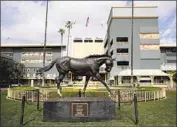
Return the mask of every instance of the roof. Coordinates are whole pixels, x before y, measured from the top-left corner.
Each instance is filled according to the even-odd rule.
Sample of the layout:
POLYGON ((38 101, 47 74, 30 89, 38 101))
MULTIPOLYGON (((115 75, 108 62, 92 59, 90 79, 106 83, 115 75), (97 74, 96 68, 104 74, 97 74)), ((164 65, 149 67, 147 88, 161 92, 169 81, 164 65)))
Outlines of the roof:
MULTIPOLYGON (((32 44, 34 43, 30 44, 26 43, 27 44, 19 44, 21 43, 17 44, 18 43, 14 44, 1 44, 1 47, 44 47, 44 44, 32 44)), ((65 45, 50 43, 51 44, 46 44, 46 47, 67 47, 65 45)))
POLYGON ((169 64, 161 65, 161 70, 167 71, 167 70, 171 71, 169 70, 176 71, 176 63, 174 64, 169 64))
MULTIPOLYGON (((138 76, 169 76, 169 74, 165 73, 159 69, 134 69, 133 71, 133 75, 138 76)), ((120 76, 130 76, 131 74, 131 70, 129 69, 125 70, 124 70, 118 73, 117 75, 120 76)))
MULTIPOLYGON (((134 6, 134 8, 157 8, 159 6, 134 6)), ((112 6, 112 8, 132 8, 132 6, 112 6)))
POLYGON ((160 47, 176 47, 176 43, 162 43, 161 42, 160 47))

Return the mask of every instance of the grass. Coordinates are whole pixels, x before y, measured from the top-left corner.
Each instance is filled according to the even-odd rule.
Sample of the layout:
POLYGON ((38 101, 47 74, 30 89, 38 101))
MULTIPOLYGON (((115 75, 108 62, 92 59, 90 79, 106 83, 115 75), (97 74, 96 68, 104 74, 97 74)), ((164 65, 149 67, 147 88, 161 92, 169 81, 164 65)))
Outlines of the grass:
MULTIPOLYGON (((131 119, 134 119, 134 113, 133 105, 131 104, 121 104, 121 110, 117 110, 117 116, 116 120, 109 121, 95 122, 85 122, 87 123, 81 122, 74 123, 66 122, 42 122, 43 117, 42 102, 40 104, 40 111, 36 111, 36 103, 35 103, 31 105, 25 104, 24 126, 25 127, 52 127, 56 126, 65 127, 72 126, 72 127, 76 126, 97 127, 102 126, 100 127, 107 126, 133 126, 137 127, 148 126, 176 126, 176 92, 174 91, 168 91, 167 94, 167 99, 157 101, 145 102, 139 102, 138 104, 139 120, 139 124, 135 125, 133 120, 131 119)), ((20 114, 21 102, 19 101, 7 100, 6 98, 7 92, 1 92, 1 121, 2 127, 19 127, 20 114)))

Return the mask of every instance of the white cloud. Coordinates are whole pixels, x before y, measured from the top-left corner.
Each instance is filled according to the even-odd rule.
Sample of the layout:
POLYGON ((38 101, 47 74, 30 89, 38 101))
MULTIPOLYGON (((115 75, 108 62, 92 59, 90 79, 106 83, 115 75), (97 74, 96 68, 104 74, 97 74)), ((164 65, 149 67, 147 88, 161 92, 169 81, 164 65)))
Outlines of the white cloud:
POLYGON ((167 29, 162 32, 160 36, 161 38, 161 42, 165 42, 163 41, 172 43, 175 42, 176 44, 176 36, 174 38, 174 35, 176 35, 176 21, 176 17, 173 17, 172 21, 169 25, 168 23, 167 29))
POLYGON ((169 14, 171 14, 175 9, 176 11, 176 1, 136 1, 134 2, 135 6, 141 5, 145 6, 143 5, 148 6, 157 6, 158 7, 157 12, 159 16, 159 18, 165 18, 169 16, 169 14))
MULTIPOLYGON (((58 28, 64 28, 65 24, 65 22, 69 20, 74 21, 76 21, 76 23, 73 27, 71 31, 72 36, 79 36, 77 37, 88 36, 95 37, 97 36, 104 37, 106 28, 101 27, 101 23, 104 23, 104 26, 106 26, 106 23, 111 6, 116 5, 124 5, 127 3, 124 1, 121 2, 111 1, 59 1, 51 1, 53 2, 49 2, 48 21, 47 36, 47 41, 48 43, 53 42, 59 42, 60 40, 60 35, 57 31, 60 29, 58 28), (88 28, 85 27, 86 20, 89 15, 90 19, 88 28)), ((13 42, 13 43, 17 41, 22 39, 32 41, 30 42, 35 42, 39 43, 43 42, 44 38, 45 16, 45 6, 41 6, 41 2, 34 3, 34 2, 25 1, 21 2, 14 1, 6 2, 8 1, 2 3, 5 5, 8 5, 8 7, 17 7, 20 13, 20 14, 16 15, 16 24, 9 29, 7 28, 2 27, 2 43, 13 42), (8 40, 5 39, 8 37, 12 38, 8 40)), ((67 41, 67 30, 64 36, 64 41, 67 41)))
MULTIPOLYGON (((67 40, 67 30, 64 26, 66 21, 70 20, 76 22, 71 31, 72 37, 84 37, 88 36, 93 37, 104 37, 106 32, 106 25, 111 6, 122 6, 126 5, 126 1, 51 1, 49 3, 48 20, 47 39, 47 43, 60 43, 60 35, 57 31, 61 28, 65 28, 66 32, 64 36, 64 44, 67 40), (85 26, 86 20, 89 15, 90 19, 89 24, 87 28, 85 26), (100 26, 104 23, 104 27, 100 26)), ((20 41, 20 43, 44 43, 45 13, 45 6, 41 6, 42 1, 37 2, 23 1, 3 1, 1 6, 5 5, 9 7, 9 8, 14 7, 18 8, 20 14, 15 15, 15 25, 8 28, 2 26, 1 31, 1 37, 2 43, 15 43, 20 41), (9 41, 6 37, 10 37, 9 41)), ((142 1, 144 2, 139 1, 134 4, 143 5, 151 5, 155 6, 155 5, 159 6, 158 12, 160 17, 164 19, 173 11, 176 6, 173 1, 168 2, 162 1, 155 2, 155 1, 148 2, 142 1)))

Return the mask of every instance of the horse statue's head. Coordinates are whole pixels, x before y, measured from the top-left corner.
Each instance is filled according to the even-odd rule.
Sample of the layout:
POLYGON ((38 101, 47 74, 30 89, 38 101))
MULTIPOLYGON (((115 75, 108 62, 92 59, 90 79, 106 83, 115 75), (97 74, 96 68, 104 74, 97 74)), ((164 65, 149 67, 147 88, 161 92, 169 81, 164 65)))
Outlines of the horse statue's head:
POLYGON ((113 61, 116 59, 112 59, 112 57, 110 55, 106 54, 97 54, 93 55, 90 55, 84 58, 89 59, 95 59, 99 65, 100 66, 103 64, 107 65, 106 66, 105 71, 110 72, 113 66, 113 61))
POLYGON ((106 67, 105 70, 106 72, 110 72, 113 66, 113 62, 115 59, 116 58, 112 59, 111 56, 109 60, 108 58, 105 62, 106 67))

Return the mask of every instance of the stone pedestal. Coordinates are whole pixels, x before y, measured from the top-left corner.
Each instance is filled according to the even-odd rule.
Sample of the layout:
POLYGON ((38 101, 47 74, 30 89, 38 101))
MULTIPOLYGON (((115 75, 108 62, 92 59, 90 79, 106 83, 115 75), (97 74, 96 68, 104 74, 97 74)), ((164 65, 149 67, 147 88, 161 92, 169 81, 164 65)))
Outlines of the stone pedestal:
POLYGON ((76 122, 93 121, 108 120, 112 120, 116 118, 115 106, 115 102, 114 101, 110 99, 101 98, 97 98, 79 97, 73 97, 71 98, 64 98, 60 99, 60 98, 49 100, 48 100, 44 102, 43 119, 44 122, 52 121, 59 122, 65 121, 70 122, 76 122))

